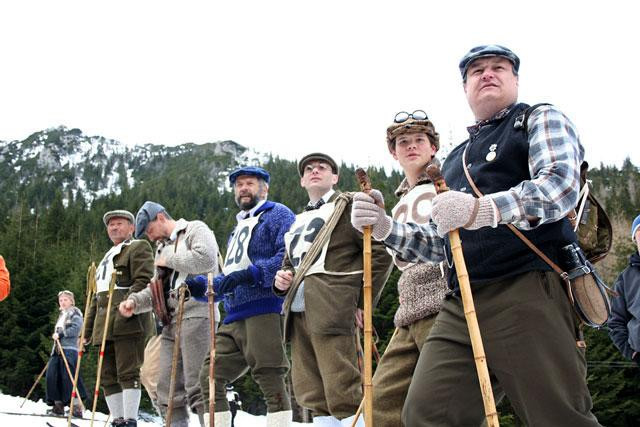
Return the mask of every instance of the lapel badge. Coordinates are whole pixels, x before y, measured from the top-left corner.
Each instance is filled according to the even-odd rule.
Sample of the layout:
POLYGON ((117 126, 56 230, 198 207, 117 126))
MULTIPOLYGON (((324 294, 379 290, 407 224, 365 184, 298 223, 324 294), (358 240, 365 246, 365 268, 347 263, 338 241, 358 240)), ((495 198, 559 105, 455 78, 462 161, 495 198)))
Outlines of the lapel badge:
POLYGON ((491 144, 489 148, 489 153, 487 153, 486 157, 485 157, 487 161, 493 161, 496 157, 497 155, 495 150, 497 149, 497 144, 491 144))

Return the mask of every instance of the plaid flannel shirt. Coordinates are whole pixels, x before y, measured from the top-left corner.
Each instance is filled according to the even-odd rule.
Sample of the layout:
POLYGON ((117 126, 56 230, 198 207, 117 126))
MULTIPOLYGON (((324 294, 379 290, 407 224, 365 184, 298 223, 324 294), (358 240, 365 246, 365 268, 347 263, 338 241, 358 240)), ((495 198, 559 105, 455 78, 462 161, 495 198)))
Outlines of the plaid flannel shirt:
MULTIPOLYGON (((578 200, 580 168, 584 155, 584 151, 573 123, 561 112, 551 105, 544 105, 539 107, 530 115, 527 123, 529 146, 529 171, 532 179, 524 181, 509 190, 488 194, 500 212, 501 224, 511 223, 523 230, 533 229, 543 224, 560 220, 576 206, 578 200), (536 222, 529 222, 527 216, 539 218, 536 222)), ((433 222, 423 226, 410 223, 403 224, 393 221, 390 233, 383 243, 399 253, 400 257, 409 262, 438 262, 444 259, 444 241, 438 236, 433 222)), ((509 109, 501 111, 495 114, 504 116, 509 109)), ((479 123, 475 127, 483 125, 479 123)))

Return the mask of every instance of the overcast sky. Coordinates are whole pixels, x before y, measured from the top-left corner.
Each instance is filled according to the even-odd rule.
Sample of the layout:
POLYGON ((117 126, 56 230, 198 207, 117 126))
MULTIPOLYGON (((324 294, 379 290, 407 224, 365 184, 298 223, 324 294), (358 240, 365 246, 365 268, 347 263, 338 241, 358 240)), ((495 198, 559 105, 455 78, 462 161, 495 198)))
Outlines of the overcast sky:
POLYGON ((462 55, 475 45, 490 43, 506 44, 520 56, 520 100, 528 103, 549 102, 561 108, 577 126, 590 163, 620 164, 627 155, 639 166, 640 152, 637 127, 640 110, 638 8, 633 3, 614 0, 587 7, 586 3, 539 0, 535 2, 321 1, 202 1, 19 1, 3 2, 0 8, 0 140, 24 139, 33 132, 58 125, 81 128, 87 135, 100 135, 130 144, 154 143, 175 145, 186 142, 201 143, 227 139, 293 160, 311 151, 325 151, 337 159, 363 166, 370 164, 389 166, 395 164, 386 151, 385 130, 399 110, 426 109, 445 144, 462 142, 473 119, 466 102, 457 65, 462 55))

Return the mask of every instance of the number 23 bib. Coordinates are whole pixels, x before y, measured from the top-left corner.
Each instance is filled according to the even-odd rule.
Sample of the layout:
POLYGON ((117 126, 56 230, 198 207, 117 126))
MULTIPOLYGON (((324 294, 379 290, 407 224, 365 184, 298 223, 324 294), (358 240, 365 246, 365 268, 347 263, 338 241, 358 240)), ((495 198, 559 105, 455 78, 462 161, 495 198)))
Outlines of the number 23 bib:
MULTIPOLYGON (((323 204, 319 209, 303 212, 297 215, 294 223, 284 237, 287 253, 292 264, 296 270, 306 255, 321 228, 323 227, 335 209, 335 202, 323 204)), ((326 273, 324 265, 328 246, 328 240, 315 261, 309 269, 306 275, 317 273, 326 273)))

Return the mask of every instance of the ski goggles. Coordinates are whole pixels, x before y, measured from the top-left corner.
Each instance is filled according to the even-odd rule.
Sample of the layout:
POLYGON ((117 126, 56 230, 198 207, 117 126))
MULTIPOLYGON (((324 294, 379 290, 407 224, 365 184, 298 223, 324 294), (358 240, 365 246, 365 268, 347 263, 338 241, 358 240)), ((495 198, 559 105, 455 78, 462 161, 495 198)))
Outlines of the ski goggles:
POLYGON ((428 120, 428 116, 426 112, 422 110, 416 110, 412 113, 404 112, 404 111, 397 113, 394 119, 394 123, 402 123, 410 119, 417 120, 428 120))

